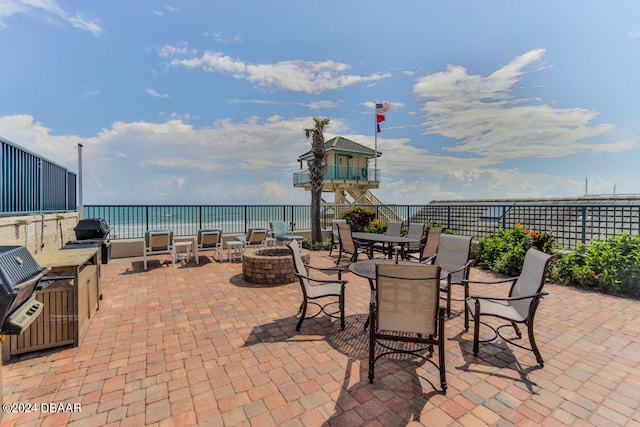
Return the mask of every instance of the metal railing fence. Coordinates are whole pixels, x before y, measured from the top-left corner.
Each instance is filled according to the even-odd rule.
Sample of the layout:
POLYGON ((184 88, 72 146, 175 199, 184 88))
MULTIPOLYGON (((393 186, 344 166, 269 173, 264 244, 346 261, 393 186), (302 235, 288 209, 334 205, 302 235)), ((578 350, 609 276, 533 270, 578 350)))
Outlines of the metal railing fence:
POLYGON ((76 175, 65 168, 0 137, 0 215, 7 215, 37 212, 55 212, 76 210, 76 175))
MULTIPOLYGON (((384 211, 393 211, 407 223, 416 222, 438 222, 447 229, 479 239, 502 228, 511 228, 519 223, 532 230, 551 232, 562 247, 571 249, 582 243, 588 245, 591 240, 599 240, 625 233, 635 235, 640 235, 640 205, 622 204, 520 204, 508 203, 502 204, 434 203, 426 205, 358 205, 375 211, 378 217, 384 211)), ((250 228, 269 228, 269 221, 286 221, 291 231, 311 229, 310 206, 303 205, 85 205, 84 218, 104 218, 113 228, 112 239, 142 238, 146 230, 161 229, 172 229, 176 235, 195 235, 198 229, 209 228, 221 229, 224 234, 243 234, 250 228)), ((323 205, 321 209, 321 226, 326 229, 330 228, 332 220, 338 218, 354 205, 323 205)))
MULTIPOLYGON (((346 181, 369 182, 380 182, 381 177, 379 169, 369 168, 360 168, 352 166, 348 166, 328 165, 324 177, 324 181, 346 181)), ((310 183, 310 176, 308 170, 293 173, 293 182, 294 186, 310 183)))

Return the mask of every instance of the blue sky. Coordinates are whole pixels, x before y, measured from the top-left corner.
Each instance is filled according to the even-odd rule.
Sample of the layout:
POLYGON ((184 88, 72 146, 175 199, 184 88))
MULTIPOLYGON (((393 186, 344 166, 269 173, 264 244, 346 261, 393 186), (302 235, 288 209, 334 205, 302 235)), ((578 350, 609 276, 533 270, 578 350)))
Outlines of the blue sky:
POLYGON ((640 106, 640 1, 633 0, 610 2, 588 0, 519 2, 509 1, 341 1, 305 2, 297 0, 213 2, 192 0, 173 2, 152 1, 0 0, 0 49, 3 59, 0 82, 0 136, 77 171, 77 144, 83 144, 84 203, 89 204, 164 204, 309 203, 310 193, 292 187, 292 174, 300 169, 296 157, 311 148, 303 129, 313 126, 313 116, 330 118, 326 139, 339 135, 374 148, 374 101, 387 101, 392 104, 377 140, 382 181, 375 193, 383 202, 422 204, 432 200, 584 196, 586 177, 590 193, 640 193, 640 106))

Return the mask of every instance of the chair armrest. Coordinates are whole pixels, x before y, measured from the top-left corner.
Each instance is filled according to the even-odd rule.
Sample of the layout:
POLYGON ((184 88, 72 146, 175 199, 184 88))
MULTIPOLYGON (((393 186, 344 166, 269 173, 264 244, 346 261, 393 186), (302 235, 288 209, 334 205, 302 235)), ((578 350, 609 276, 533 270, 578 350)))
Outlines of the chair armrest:
POLYGON ((340 267, 316 267, 306 264, 305 265, 306 267, 317 271, 326 272, 337 272, 338 274, 338 279, 341 280, 341 276, 345 269, 340 267))
POLYGON ((513 282, 519 278, 517 277, 511 277, 509 278, 492 280, 482 281, 481 280, 463 279, 462 278, 461 283, 466 284, 472 283, 481 284, 496 284, 509 282, 513 282))
POLYGON ((297 277, 304 278, 310 281, 318 283, 339 283, 344 286, 344 285, 349 282, 347 280, 337 279, 318 279, 308 276, 296 273, 293 274, 297 277))
POLYGON ((470 296, 469 299, 487 300, 500 301, 513 301, 529 299, 533 298, 537 298, 548 295, 546 291, 524 296, 516 297, 506 297, 474 296, 470 296))
POLYGON ((434 255, 432 256, 427 258, 420 262, 427 264, 433 264, 434 258, 435 260, 436 255, 434 255))
POLYGON ((465 270, 470 267, 470 266, 473 262, 473 260, 469 260, 466 264, 455 270, 451 271, 447 271, 447 276, 450 276, 451 274, 459 272, 465 270))

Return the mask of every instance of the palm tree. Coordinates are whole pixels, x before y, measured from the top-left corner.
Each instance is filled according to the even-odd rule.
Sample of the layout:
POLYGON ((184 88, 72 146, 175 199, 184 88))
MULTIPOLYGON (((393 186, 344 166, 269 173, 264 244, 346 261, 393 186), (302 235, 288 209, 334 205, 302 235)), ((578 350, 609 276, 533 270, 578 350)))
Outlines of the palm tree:
POLYGON ((320 206, 324 177, 326 169, 324 141, 324 128, 330 123, 328 118, 323 119, 314 117, 315 127, 305 129, 306 138, 312 137, 312 151, 314 155, 313 160, 308 161, 308 165, 311 187, 311 239, 313 243, 323 242, 320 218, 320 206))

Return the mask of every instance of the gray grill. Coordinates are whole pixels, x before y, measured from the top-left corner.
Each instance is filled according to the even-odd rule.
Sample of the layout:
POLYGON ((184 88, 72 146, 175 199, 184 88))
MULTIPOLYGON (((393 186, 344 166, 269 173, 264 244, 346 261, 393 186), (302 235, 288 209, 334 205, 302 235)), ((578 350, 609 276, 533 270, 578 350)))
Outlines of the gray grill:
POLYGON ((34 292, 44 275, 50 269, 42 269, 27 249, 21 246, 0 246, 0 333, 5 334, 17 335, 33 321, 42 311, 42 303, 36 301, 33 297, 34 292))
POLYGON ((28 280, 39 273, 42 269, 37 262, 25 247, 19 246, 0 246, 0 285, 4 294, 8 295, 17 293, 15 287, 28 280))

